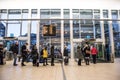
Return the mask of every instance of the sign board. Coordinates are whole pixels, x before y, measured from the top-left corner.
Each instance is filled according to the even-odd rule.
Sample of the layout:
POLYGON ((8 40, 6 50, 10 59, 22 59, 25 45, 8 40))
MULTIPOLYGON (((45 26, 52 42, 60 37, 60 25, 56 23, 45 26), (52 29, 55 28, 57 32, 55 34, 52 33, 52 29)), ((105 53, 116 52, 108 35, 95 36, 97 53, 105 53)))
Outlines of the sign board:
POLYGON ((56 36, 56 26, 54 25, 44 25, 43 28, 43 36, 56 36))

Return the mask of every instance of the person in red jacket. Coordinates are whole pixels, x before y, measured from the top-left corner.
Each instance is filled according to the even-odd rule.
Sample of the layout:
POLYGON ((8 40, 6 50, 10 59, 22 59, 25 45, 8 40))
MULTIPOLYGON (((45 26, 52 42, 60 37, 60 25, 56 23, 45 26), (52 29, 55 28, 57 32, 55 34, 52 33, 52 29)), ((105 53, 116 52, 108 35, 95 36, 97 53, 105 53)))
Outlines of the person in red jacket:
POLYGON ((93 46, 91 50, 92 57, 93 59, 93 63, 96 64, 96 56, 98 52, 94 45, 93 46))

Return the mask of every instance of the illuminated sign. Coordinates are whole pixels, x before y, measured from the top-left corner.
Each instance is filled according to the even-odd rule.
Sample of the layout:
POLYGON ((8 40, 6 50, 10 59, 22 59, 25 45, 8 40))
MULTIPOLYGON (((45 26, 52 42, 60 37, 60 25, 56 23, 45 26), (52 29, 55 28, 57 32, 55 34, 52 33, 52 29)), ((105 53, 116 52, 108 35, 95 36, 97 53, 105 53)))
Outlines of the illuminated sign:
POLYGON ((56 36, 56 26, 54 25, 44 25, 43 28, 43 36, 56 36))

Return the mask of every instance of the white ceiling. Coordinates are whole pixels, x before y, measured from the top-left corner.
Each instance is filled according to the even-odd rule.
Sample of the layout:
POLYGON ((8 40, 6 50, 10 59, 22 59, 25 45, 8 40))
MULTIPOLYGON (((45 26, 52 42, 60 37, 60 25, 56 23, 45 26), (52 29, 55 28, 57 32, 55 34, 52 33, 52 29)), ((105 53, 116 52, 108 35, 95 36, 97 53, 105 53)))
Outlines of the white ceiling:
POLYGON ((60 9, 64 8, 67 8, 72 9, 70 8, 75 9, 73 8, 78 9, 120 9, 120 0, 0 0, 0 9, 30 9, 37 8, 35 9, 46 8, 62 8, 60 9))

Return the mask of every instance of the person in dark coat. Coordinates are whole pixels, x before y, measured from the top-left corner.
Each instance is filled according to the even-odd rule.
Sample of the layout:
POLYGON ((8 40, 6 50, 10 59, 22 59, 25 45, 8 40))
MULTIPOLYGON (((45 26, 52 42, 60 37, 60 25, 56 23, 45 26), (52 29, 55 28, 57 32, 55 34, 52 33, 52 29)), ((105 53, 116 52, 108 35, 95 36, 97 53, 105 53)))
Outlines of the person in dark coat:
POLYGON ((52 46, 51 49, 51 66, 54 66, 54 46, 52 46))
POLYGON ((77 55, 78 61, 78 65, 81 65, 81 60, 84 58, 81 50, 80 46, 77 46, 77 55))
POLYGON ((37 66, 37 64, 38 54, 36 45, 33 45, 31 53, 33 61, 32 64, 33 62, 33 66, 37 66))
POLYGON ((1 44, 0 47, 0 65, 3 65, 3 48, 1 44))
POLYGON ((89 65, 90 51, 90 47, 87 42, 84 48, 85 58, 86 65, 89 65))
POLYGON ((18 42, 16 42, 16 43, 12 45, 12 50, 14 58, 13 65, 13 66, 17 66, 19 64, 16 64, 18 51, 18 42))
POLYGON ((64 54, 65 60, 64 58, 64 63, 66 66, 69 62, 69 58, 67 46, 65 46, 64 50, 64 54))
POLYGON ((21 50, 22 54, 21 53, 22 59, 21 66, 26 66, 24 63, 27 57, 27 53, 28 53, 27 47, 28 43, 25 43, 25 45, 23 45, 21 50))

